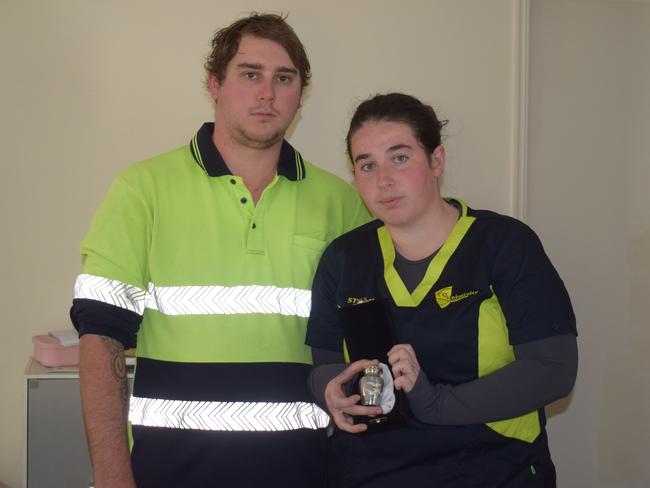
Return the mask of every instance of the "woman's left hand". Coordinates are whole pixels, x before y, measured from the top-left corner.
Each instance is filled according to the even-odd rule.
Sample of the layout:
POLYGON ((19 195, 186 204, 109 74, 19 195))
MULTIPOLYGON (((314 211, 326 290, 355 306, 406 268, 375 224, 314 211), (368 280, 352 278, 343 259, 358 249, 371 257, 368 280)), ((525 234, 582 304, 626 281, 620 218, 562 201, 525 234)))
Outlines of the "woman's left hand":
POLYGON ((421 369, 414 350, 410 344, 399 344, 392 347, 388 352, 388 360, 390 364, 394 379, 394 387, 398 390, 402 390, 409 393, 414 386, 421 369))

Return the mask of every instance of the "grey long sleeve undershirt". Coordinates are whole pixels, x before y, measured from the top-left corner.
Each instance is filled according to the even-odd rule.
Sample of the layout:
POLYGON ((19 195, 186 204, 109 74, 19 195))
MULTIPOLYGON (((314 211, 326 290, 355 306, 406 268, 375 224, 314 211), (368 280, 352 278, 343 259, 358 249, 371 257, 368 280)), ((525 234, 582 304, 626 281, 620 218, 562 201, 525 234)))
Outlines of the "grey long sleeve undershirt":
MULTIPOLYGON (((575 381, 578 364, 577 341, 573 334, 564 334, 513 346, 516 360, 504 367, 486 376, 463 384, 455 385, 429 382, 424 373, 420 372, 414 388, 407 395, 412 413, 420 422, 443 425, 464 425, 489 422, 511 418, 533 411, 569 394, 575 381)), ((324 391, 328 382, 346 367, 341 353, 318 349, 313 349, 314 366, 308 384, 317 403, 324 407, 324 391)))

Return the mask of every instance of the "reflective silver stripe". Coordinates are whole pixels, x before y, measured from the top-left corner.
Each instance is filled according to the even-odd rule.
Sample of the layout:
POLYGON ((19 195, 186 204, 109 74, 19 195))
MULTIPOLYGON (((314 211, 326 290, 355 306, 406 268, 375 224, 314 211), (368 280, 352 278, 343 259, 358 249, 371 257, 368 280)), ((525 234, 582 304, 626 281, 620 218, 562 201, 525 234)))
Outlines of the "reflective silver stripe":
POLYGON ((133 425, 182 429, 190 429, 216 431, 286 431, 304 429, 318 429, 327 427, 329 423, 329 415, 313 403, 297 402, 219 402, 168 400, 133 397, 130 401, 129 420, 133 425))
POLYGON ((126 309, 142 315, 146 306, 147 296, 147 291, 131 285, 122 282, 88 274, 82 274, 77 277, 75 285, 74 298, 89 299, 100 301, 126 309))
POLYGON ((249 314, 253 313, 290 315, 304 317, 309 317, 311 301, 311 292, 307 290, 258 285, 226 287, 222 286, 191 286, 157 287, 150 284, 149 292, 151 299, 146 307, 157 309, 165 315, 243 314, 249 314))
POLYGON ((131 310, 142 315, 145 308, 156 310, 166 315, 252 314, 253 313, 308 317, 311 305, 311 291, 297 288, 285 288, 261 285, 237 286, 228 287, 222 286, 180 286, 158 287, 149 282, 148 291, 118 281, 90 275, 83 274, 78 276, 75 288, 75 298, 85 298, 97 300, 131 310))

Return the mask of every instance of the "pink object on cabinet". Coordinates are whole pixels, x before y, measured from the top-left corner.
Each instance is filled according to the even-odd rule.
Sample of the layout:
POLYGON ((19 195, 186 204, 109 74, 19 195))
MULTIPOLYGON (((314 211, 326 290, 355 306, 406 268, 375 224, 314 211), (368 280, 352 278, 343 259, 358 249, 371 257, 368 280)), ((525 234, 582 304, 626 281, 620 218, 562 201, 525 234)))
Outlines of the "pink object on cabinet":
POLYGON ((79 359, 79 345, 64 347, 58 339, 49 335, 38 335, 32 337, 34 358, 47 367, 73 366, 78 365, 79 359))

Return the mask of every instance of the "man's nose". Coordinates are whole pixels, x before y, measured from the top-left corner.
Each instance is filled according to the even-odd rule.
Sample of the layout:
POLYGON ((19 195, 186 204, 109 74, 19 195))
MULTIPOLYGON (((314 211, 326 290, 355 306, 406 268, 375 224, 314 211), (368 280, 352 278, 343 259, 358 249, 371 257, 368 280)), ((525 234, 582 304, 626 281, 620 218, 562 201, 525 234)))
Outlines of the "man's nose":
POLYGON ((258 98, 263 101, 270 101, 274 100, 275 96, 275 89, 272 80, 266 80, 261 83, 260 89, 258 94, 258 98))

